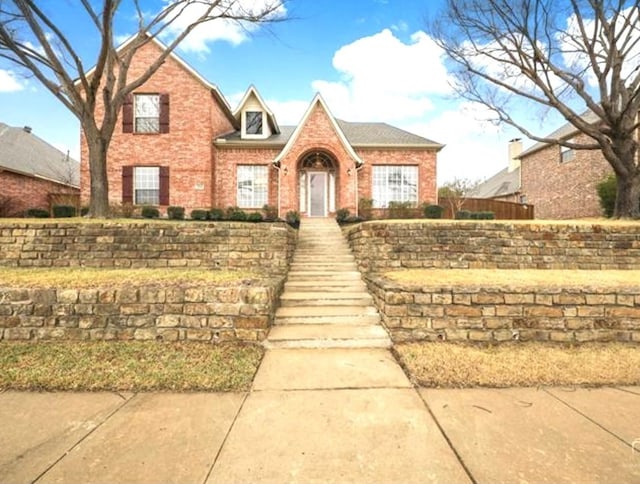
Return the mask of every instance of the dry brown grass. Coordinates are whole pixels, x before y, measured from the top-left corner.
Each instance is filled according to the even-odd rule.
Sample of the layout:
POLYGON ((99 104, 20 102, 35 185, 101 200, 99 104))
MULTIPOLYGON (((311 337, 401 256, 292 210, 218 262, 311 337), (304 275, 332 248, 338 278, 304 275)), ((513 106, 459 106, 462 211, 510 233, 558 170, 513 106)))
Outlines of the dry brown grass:
POLYGON ((396 354, 412 380, 421 386, 444 388, 535 386, 576 385, 591 386, 610 385, 640 385, 640 345, 617 343, 592 343, 575 346, 533 342, 510 343, 493 346, 435 342, 403 344, 395 346, 396 354))
POLYGON ((248 391, 265 349, 256 345, 229 344, 217 345, 194 343, 122 342, 44 342, 36 343, 0 342, 0 390, 93 391, 248 391))
POLYGON ((538 287, 542 286, 565 287, 586 287, 596 285, 600 287, 624 287, 640 285, 640 271, 629 270, 535 270, 461 269, 406 269, 408 270, 389 271, 384 274, 388 279, 403 284, 414 286, 427 287, 449 285, 461 286, 470 285, 488 287, 538 287))
POLYGON ((0 267, 0 287, 43 287, 66 288, 79 288, 136 286, 144 284, 198 284, 231 282, 255 278, 255 274, 248 272, 220 271, 201 269, 111 269, 89 268, 8 268, 0 267))

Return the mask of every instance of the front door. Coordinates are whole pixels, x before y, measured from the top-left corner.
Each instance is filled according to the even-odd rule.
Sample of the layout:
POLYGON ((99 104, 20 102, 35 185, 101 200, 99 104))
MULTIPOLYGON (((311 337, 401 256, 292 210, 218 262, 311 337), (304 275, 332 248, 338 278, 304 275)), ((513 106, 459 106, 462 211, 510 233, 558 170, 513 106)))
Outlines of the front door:
POLYGON ((309 215, 312 217, 325 217, 327 214, 327 172, 308 172, 309 188, 308 187, 309 198, 309 215))

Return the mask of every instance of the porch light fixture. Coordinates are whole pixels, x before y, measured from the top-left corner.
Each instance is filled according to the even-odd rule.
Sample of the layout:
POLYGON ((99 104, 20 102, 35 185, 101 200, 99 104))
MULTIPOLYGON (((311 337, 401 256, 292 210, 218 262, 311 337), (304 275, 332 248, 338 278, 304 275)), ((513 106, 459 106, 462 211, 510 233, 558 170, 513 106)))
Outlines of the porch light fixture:
POLYGON ((288 172, 288 167, 285 166, 283 169, 283 175, 286 176, 287 176, 288 172))
POLYGON ((347 175, 350 176, 351 176, 352 172, 352 169, 350 168, 348 169, 347 170, 347 175))

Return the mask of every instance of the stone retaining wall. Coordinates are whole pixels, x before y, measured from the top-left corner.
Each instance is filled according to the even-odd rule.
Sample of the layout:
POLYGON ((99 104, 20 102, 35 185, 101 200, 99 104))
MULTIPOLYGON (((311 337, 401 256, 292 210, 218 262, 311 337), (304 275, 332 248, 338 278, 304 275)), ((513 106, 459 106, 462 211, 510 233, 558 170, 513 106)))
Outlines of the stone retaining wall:
POLYGON ((186 340, 213 342, 231 340, 256 341, 263 340, 273 321, 277 301, 282 289, 284 278, 219 284, 214 287, 195 285, 161 287, 152 285, 131 288, 61 289, 42 288, 30 289, 0 287, 0 340, 42 340, 55 339, 78 340, 163 340, 167 341, 186 340))
POLYGON ((365 272, 382 272, 386 270, 402 268, 454 268, 549 269, 640 269, 640 224, 561 224, 497 222, 446 222, 440 221, 406 222, 389 222, 377 221, 346 228, 345 232, 361 270, 365 272))
POLYGON ((0 266, 11 267, 67 267, 72 266, 128 268, 189 267, 200 267, 222 269, 247 269, 272 275, 285 275, 294 251, 298 232, 283 223, 256 224, 232 222, 205 223, 191 222, 106 222, 102 223, 44 222, 7 223, 0 221, 0 266))
POLYGON ((419 287, 400 284, 373 273, 365 279, 384 323, 388 329, 394 342, 430 340, 477 341, 493 341, 526 340, 569 342, 602 341, 631 341, 640 342, 640 287, 606 288, 483 287, 468 285, 461 286, 419 287))

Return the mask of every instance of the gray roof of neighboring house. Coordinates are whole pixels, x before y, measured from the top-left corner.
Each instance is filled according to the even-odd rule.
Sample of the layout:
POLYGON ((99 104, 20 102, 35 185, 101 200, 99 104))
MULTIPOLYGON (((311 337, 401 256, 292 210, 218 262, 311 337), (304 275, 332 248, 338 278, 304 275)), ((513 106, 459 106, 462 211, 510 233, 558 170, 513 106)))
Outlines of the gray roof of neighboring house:
POLYGON ((510 172, 508 168, 505 168, 479 185, 469 193, 469 196, 475 198, 495 198, 510 195, 519 192, 521 187, 520 174, 520 168, 517 168, 510 172))
POLYGON ((25 175, 41 178, 67 185, 78 187, 80 183, 80 166, 78 162, 52 146, 32 133, 29 129, 21 127, 12 127, 0 122, 0 168, 25 175))
MULTIPOLYGON (((566 123, 555 131, 546 136, 546 138, 559 139, 565 139, 578 132, 575 126, 570 123, 566 123)), ((521 158, 529 155, 545 147, 549 146, 549 143, 543 142, 538 142, 533 145, 521 153, 517 158, 521 158)), ((594 123, 598 121, 599 117, 589 110, 582 114, 581 117, 586 121, 590 123, 594 123)))
MULTIPOLYGON (((381 147, 396 146, 442 148, 442 144, 408 132, 385 123, 348 122, 336 120, 350 144, 355 147, 381 147)), ((227 142, 244 142, 248 144, 255 143, 278 146, 284 146, 296 128, 295 126, 280 126, 281 134, 274 135, 264 140, 242 140, 240 131, 221 137, 227 142)))

